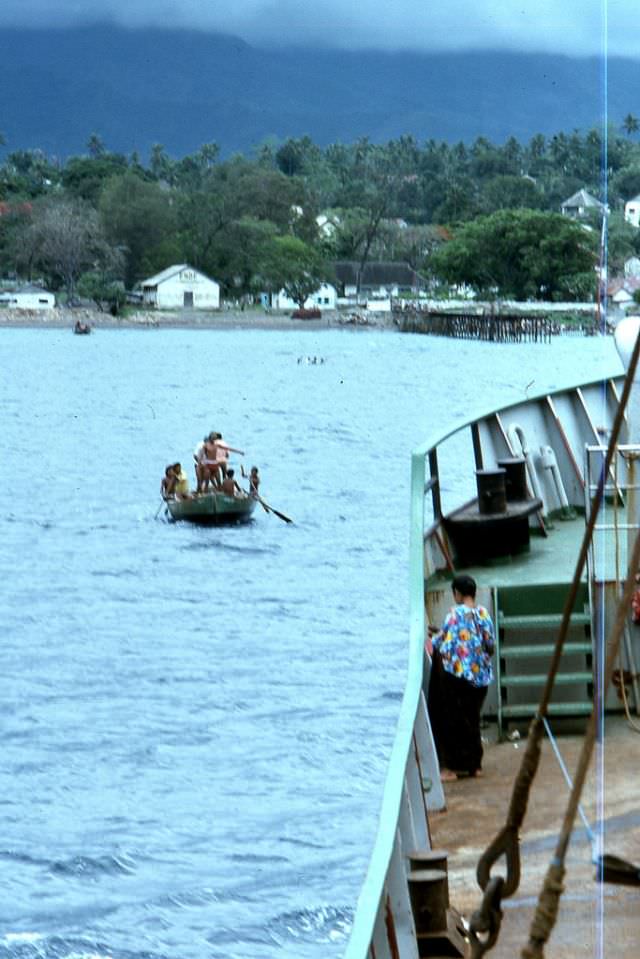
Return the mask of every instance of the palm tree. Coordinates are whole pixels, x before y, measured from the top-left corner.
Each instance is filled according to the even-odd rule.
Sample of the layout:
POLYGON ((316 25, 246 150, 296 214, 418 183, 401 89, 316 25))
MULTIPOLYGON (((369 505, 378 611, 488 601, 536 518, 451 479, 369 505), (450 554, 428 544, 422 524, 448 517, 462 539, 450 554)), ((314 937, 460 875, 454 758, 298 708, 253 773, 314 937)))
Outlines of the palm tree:
POLYGON ((95 159, 96 158, 102 156, 106 153, 106 148, 104 142, 100 136, 100 135, 94 132, 90 136, 87 142, 87 148, 90 156, 95 159))
POLYGON ((640 129, 640 120, 629 112, 624 119, 622 124, 622 128, 628 136, 637 133, 640 129))

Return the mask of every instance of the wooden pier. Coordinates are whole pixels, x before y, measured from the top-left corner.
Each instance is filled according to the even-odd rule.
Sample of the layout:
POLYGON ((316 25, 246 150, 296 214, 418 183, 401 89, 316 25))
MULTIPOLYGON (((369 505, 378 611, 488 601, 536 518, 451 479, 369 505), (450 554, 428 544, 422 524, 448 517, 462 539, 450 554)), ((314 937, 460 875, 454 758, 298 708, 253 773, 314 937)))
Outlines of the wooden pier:
POLYGON ((550 342, 551 336, 571 331, 585 335, 595 332, 593 323, 589 322, 577 327, 565 328, 553 317, 546 315, 531 316, 500 314, 453 313, 406 307, 393 310, 394 325, 402 332, 406 332, 496 342, 550 342))

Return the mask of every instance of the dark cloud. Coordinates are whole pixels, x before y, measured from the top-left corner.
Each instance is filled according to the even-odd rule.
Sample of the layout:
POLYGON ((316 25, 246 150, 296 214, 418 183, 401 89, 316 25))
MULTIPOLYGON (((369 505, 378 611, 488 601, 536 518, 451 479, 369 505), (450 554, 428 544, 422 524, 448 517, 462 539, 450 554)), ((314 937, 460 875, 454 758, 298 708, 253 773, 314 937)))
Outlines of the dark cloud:
POLYGON ((275 45, 303 44, 327 47, 435 50, 493 48, 601 56, 606 53, 640 57, 640 46, 630 25, 636 22, 638 0, 569 0, 448 0, 337 0, 205 0, 13 0, 4 0, 0 12, 0 26, 56 26, 109 21, 131 27, 152 26, 192 28, 236 34, 252 43, 275 45))

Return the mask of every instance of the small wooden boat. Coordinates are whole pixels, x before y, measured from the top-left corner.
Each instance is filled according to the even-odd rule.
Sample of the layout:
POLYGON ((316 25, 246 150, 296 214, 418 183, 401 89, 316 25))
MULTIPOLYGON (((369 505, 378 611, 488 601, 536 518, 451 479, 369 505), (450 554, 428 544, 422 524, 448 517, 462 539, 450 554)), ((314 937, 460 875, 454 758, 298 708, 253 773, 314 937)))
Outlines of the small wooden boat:
POLYGON ((257 500, 252 496, 234 497, 218 492, 208 492, 194 495, 187 499, 170 499, 165 502, 172 520, 183 520, 204 525, 212 525, 233 524, 247 522, 251 517, 255 508, 257 500))
POLYGON ((81 335, 86 335, 91 333, 91 326, 79 320, 75 324, 73 330, 74 334, 81 335))

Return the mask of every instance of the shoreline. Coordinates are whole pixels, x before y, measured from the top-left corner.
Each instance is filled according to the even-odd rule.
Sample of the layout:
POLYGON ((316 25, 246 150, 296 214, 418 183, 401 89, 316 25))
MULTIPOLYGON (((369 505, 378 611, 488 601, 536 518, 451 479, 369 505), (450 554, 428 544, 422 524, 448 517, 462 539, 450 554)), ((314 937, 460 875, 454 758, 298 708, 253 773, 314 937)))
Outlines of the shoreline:
POLYGON ((325 313, 321 318, 308 320, 292 319, 288 313, 269 313, 253 310, 189 311, 136 311, 124 317, 114 317, 109 314, 87 308, 68 309, 55 308, 44 310, 24 310, 8 309, 0 311, 0 328, 72 329, 77 322, 90 325, 91 329, 200 329, 213 330, 238 329, 279 331, 298 330, 321 330, 330 328, 396 330, 390 313, 367 314, 363 312, 343 314, 334 311, 325 313))

